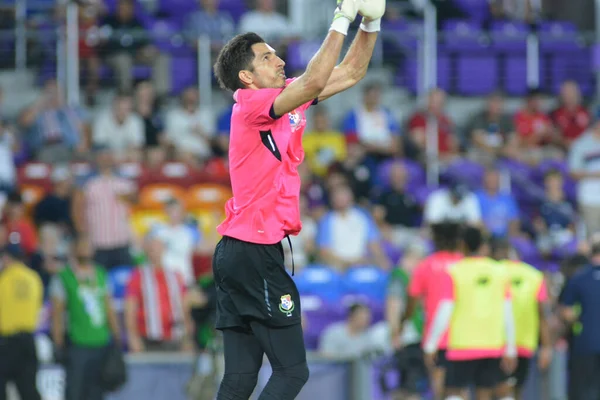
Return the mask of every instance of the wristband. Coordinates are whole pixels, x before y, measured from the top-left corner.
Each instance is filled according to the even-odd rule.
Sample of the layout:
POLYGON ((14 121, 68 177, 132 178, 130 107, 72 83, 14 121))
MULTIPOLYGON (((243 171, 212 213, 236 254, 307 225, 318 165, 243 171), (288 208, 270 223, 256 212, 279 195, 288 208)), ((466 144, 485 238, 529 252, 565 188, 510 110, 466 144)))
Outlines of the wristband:
POLYGON ((360 25, 360 29, 364 31, 369 33, 378 32, 381 30, 381 18, 370 20, 363 17, 363 18, 360 25))
POLYGON ((330 31, 335 31, 340 33, 346 36, 350 25, 350 20, 345 17, 341 16, 337 16, 333 21, 329 30, 330 31))

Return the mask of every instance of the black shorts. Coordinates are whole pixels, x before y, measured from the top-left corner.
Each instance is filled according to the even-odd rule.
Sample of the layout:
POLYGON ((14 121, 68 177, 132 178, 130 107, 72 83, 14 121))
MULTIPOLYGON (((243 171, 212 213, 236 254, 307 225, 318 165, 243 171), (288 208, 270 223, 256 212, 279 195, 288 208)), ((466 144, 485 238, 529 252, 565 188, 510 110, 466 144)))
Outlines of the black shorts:
POLYGON ((428 384, 428 372, 424 362, 423 352, 420 344, 416 343, 405 347, 397 353, 395 358, 400 376, 400 388, 406 392, 415 394, 419 393, 423 393, 427 390, 428 384))
POLYGON ((440 349, 439 351, 438 349, 436 360, 436 366, 439 368, 445 368, 447 365, 448 361, 446 355, 446 350, 444 349, 440 349))
POLYGON ((486 359, 456 361, 448 360, 446 367, 445 383, 448 388, 460 389, 474 386, 478 388, 492 388, 504 381, 506 376, 502 371, 500 367, 500 358, 488 358, 486 359))
POLYGON ((285 269, 283 248, 281 243, 268 245, 251 243, 225 236, 221 240, 216 247, 213 259, 213 270, 217 292, 216 329, 222 329, 236 327, 249 328, 249 321, 259 321, 270 327, 279 327, 299 324, 301 320, 300 297, 294 281, 285 269))
POLYGON ((514 386, 518 388, 523 387, 528 378, 531 364, 532 361, 531 358, 525 357, 518 357, 518 361, 517 366, 515 370, 512 374, 505 375, 505 380, 507 380, 514 386))

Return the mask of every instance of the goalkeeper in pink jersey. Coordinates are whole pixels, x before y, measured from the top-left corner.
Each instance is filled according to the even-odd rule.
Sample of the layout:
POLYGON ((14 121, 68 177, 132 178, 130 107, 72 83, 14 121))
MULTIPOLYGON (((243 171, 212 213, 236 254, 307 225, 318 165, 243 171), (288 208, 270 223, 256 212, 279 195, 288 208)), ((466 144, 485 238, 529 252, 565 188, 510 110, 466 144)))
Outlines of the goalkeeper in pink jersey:
POLYGON ((301 231, 299 205, 300 179, 297 169, 303 159, 302 136, 306 122, 305 111, 312 105, 353 86, 365 76, 380 27, 380 21, 385 9, 385 0, 338 0, 331 28, 321 47, 309 63, 304 74, 293 80, 285 76, 285 63, 263 39, 254 33, 240 34, 227 43, 219 54, 214 70, 221 87, 232 92, 235 103, 232 111, 229 156, 230 174, 233 196, 226 204, 226 219, 216 228, 223 237, 216 248, 213 260, 213 269, 217 291, 217 311, 216 328, 223 331, 225 362, 225 374, 218 393, 218 400, 247 400, 253 393, 264 354, 268 357, 274 372, 260 396, 259 400, 286 400, 296 398, 309 376, 303 337, 299 294, 293 279, 286 273, 281 241, 301 231), (359 12, 363 17, 359 31, 342 62, 336 66, 349 26, 359 12))

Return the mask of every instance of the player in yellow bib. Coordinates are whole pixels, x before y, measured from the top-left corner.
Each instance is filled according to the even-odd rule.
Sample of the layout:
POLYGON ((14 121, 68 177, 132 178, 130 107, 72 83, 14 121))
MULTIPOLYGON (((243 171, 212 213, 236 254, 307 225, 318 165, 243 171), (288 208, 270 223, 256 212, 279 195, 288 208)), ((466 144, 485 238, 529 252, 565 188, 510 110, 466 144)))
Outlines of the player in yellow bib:
POLYGON ((496 393, 498 397, 513 392, 517 400, 522 398, 522 388, 527 379, 532 358, 541 342, 541 347, 538 357, 538 368, 547 369, 552 359, 552 342, 550 330, 547 321, 547 317, 551 312, 548 308, 548 295, 543 273, 532 266, 516 259, 511 254, 513 250, 508 240, 493 240, 492 245, 492 257, 504 266, 510 280, 513 311, 515 322, 516 342, 518 357, 518 362, 515 371, 498 387, 496 393))
MULTIPOLYGON (((435 362, 435 355, 442 335, 448 329, 446 388, 446 400, 462 400, 466 389, 475 385, 477 400, 491 400, 494 388, 505 379, 506 373, 512 373, 516 364, 517 348, 516 350, 514 319, 508 277, 505 271, 497 262, 486 256, 488 247, 480 230, 473 228, 465 228, 463 239, 467 257, 453 264, 442 277, 443 281, 441 296, 442 300, 438 305, 431 330, 425 341, 424 349, 427 361, 430 365, 435 362)), ((508 396, 499 400, 513 399, 508 396)))

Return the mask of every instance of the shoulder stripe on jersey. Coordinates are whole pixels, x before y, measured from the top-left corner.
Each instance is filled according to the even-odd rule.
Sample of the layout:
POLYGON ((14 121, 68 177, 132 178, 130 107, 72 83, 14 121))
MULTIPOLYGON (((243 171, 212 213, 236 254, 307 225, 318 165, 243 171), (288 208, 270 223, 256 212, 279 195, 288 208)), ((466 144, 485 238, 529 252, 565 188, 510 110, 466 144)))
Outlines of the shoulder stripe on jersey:
POLYGON ((278 148, 270 130, 266 131, 260 131, 261 139, 262 143, 279 161, 283 161, 282 160, 281 154, 278 148))

